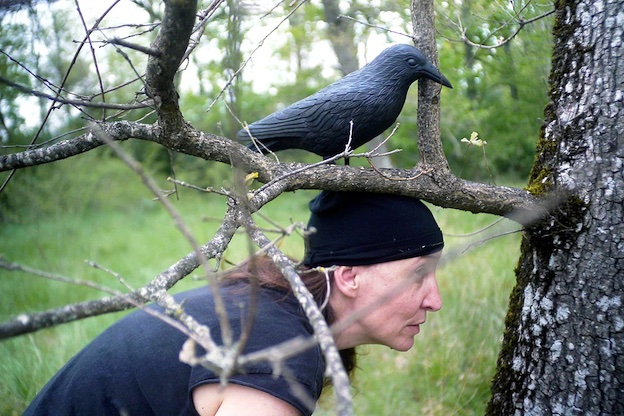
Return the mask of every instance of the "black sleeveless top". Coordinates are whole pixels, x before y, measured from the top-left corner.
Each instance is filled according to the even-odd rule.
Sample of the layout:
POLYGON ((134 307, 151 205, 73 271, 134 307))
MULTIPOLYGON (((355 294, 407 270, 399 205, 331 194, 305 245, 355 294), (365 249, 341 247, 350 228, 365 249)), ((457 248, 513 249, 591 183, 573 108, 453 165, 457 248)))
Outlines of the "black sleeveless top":
MULTIPOLYGON (((125 317, 106 330, 67 363, 45 386, 26 410, 24 415, 89 415, 168 416, 197 414, 192 403, 192 388, 207 383, 219 383, 219 376, 200 366, 191 367, 179 361, 178 356, 186 337, 176 329, 139 309, 125 317)), ((291 404, 305 415, 312 415, 313 405, 320 396, 323 384, 324 360, 318 346, 286 360, 287 371, 274 377, 272 364, 265 362, 255 363, 245 368, 244 373, 231 376, 229 382, 255 388, 271 394, 291 404)), ((298 336, 311 337, 313 330, 293 295, 278 290, 261 288, 259 292, 252 331, 244 353, 254 352, 298 336)), ((174 296, 178 302, 183 301, 183 309, 201 323, 209 327, 214 340, 221 346, 221 335, 212 295, 206 286, 174 296)), ((246 283, 237 283, 221 289, 235 338, 239 338, 241 325, 248 319, 246 307, 249 302, 249 289, 246 283)))

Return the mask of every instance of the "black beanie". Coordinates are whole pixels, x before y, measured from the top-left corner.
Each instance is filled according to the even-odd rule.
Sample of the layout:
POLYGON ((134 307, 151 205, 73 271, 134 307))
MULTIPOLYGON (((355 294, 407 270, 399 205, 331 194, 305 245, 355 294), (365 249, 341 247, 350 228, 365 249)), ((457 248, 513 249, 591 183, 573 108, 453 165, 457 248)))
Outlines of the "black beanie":
POLYGON ((323 191, 309 203, 311 214, 308 224, 308 230, 316 229, 308 236, 304 264, 310 267, 340 265, 346 266, 367 265, 426 255, 442 250, 444 244, 442 234, 431 212, 420 200, 403 196, 360 192, 343 192, 323 191))

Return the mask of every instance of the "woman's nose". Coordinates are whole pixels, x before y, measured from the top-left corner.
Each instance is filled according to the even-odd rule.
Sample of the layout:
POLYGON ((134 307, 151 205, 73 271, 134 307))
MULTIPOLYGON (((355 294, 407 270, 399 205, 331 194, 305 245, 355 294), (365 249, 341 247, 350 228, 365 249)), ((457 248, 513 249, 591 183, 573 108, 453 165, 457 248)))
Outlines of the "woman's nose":
POLYGON ((434 276, 432 280, 431 286, 423 302, 423 307, 428 310, 434 312, 440 310, 442 306, 442 302, 437 282, 434 276))

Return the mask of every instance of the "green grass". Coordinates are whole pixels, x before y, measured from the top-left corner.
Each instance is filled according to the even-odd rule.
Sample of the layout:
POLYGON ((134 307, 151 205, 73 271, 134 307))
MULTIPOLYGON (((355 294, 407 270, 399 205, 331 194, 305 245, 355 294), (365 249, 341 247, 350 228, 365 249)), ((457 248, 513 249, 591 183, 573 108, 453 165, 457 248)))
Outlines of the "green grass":
MULTIPOLYGON (((502 237, 461 252, 469 242, 485 237, 481 234, 470 238, 447 236, 447 261, 437 274, 444 303, 443 310, 430 315, 412 350, 407 353, 398 353, 382 347, 362 347, 354 384, 355 414, 378 415, 482 415, 489 396, 489 384, 494 372, 508 296, 514 283, 513 270, 519 254, 519 234, 502 237)), ((151 199, 138 180, 113 162, 102 162, 89 177, 64 177, 61 181, 49 181, 37 191, 39 199, 53 200, 55 204, 38 206, 36 199, 24 204, 22 212, 12 212, 11 221, 0 226, 0 253, 5 259, 69 277, 95 281, 117 290, 124 289, 112 276, 87 266, 84 260, 92 260, 123 275, 131 284, 138 287, 191 251, 190 245, 179 233, 162 207, 151 199)), ((18 415, 41 387, 66 361, 106 327, 121 316, 123 312, 67 324, 0 342, 0 415, 18 415)), ((22 312, 48 310, 68 303, 105 296, 96 290, 50 281, 23 273, 0 270, 0 319, 4 321, 22 312)), ((224 213, 225 201, 218 195, 200 195, 183 189, 180 200, 172 200, 200 243, 210 240, 218 225, 217 219, 224 213)), ((307 219, 307 201, 316 193, 299 191, 283 195, 265 207, 262 211, 283 226, 307 219)), ((495 217, 434 208, 434 214, 447 235, 475 231, 493 221, 495 217)), ((238 235, 225 257, 232 262, 248 256, 248 242, 238 235)), ((292 236, 281 246, 289 255, 300 257, 304 244, 299 236, 292 236)), ((63 165, 60 169, 78 171, 94 164, 89 157, 63 165)), ((201 279, 188 278, 175 287, 176 291, 203 284, 201 279)), ((326 394, 317 414, 330 414, 331 394, 326 394)), ((62 176, 53 167, 41 177, 62 176)))

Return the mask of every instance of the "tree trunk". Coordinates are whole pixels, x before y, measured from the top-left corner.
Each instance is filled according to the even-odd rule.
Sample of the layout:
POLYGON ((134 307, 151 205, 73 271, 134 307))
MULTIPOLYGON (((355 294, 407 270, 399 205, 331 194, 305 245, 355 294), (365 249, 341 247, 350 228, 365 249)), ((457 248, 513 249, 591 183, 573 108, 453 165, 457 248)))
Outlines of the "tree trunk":
POLYGON ((616 64, 623 59, 624 0, 598 1, 575 0, 556 2, 553 61, 551 76, 550 103, 546 110, 546 121, 538 147, 538 155, 530 178, 529 189, 538 194, 549 192, 557 196, 559 204, 550 218, 525 232, 517 275, 517 285, 511 296, 505 334, 487 414, 509 415, 624 415, 624 409, 624 257, 624 177, 622 168, 624 155, 624 111, 622 107, 624 79, 624 66, 616 64))

